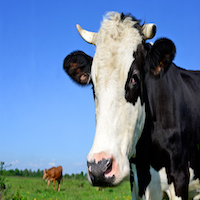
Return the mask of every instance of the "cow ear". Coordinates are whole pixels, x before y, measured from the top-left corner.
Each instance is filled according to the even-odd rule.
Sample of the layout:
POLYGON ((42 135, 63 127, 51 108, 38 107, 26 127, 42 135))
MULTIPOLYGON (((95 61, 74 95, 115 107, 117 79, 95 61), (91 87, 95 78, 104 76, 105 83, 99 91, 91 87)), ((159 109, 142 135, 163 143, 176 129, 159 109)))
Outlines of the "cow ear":
POLYGON ((90 83, 91 81, 90 75, 91 73, 91 67, 93 58, 81 51, 77 51, 73 52, 66 57, 63 64, 63 67, 66 73, 77 83, 81 85, 86 85, 90 83))
POLYGON ((162 71, 166 72, 170 66, 171 65, 176 53, 176 48, 173 42, 170 40, 166 38, 160 38, 162 39, 157 40, 151 48, 148 55, 148 60, 150 65, 150 69, 153 75, 158 76, 160 76, 162 71))

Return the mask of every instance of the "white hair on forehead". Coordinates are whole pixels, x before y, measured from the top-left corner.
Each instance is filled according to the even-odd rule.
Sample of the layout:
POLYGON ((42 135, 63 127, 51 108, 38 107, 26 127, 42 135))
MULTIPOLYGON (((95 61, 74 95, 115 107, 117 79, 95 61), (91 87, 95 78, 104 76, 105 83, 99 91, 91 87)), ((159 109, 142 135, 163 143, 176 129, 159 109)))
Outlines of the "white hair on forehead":
MULTIPOLYGON (((93 73, 93 78, 95 78, 94 73, 96 74, 103 79, 115 80, 119 80, 123 81, 123 85, 125 85, 125 81, 132 62, 134 60, 133 56, 133 52, 136 51, 139 44, 142 43, 142 36, 137 28, 134 28, 134 25, 139 22, 133 21, 131 17, 126 16, 122 21, 121 14, 116 12, 109 12, 104 18, 103 22, 102 22, 100 30, 98 34, 97 45, 96 53, 94 57, 94 61, 92 69, 93 73), (109 76, 112 74, 113 75, 113 79, 109 76)), ((95 84, 95 79, 94 82, 95 84)))
POLYGON ((138 22, 139 21, 134 21, 131 16, 129 16, 127 15, 124 19, 123 21, 121 18, 122 14, 121 13, 113 12, 108 12, 104 17, 102 24, 105 22, 106 24, 108 20, 109 21, 116 22, 116 23, 123 22, 121 23, 127 26, 132 27, 133 27, 134 24, 138 22))
MULTIPOLYGON (((121 33, 128 29, 132 29, 135 24, 139 22, 135 21, 133 21, 131 17, 127 16, 123 21, 121 18, 121 14, 116 12, 111 12, 107 13, 103 20, 103 22, 101 24, 101 35, 103 31, 106 34, 110 33, 112 38, 114 39, 120 36, 121 33)), ((106 36, 104 37, 108 37, 108 35, 104 35, 106 36)), ((123 36, 122 34, 121 36, 123 36)))

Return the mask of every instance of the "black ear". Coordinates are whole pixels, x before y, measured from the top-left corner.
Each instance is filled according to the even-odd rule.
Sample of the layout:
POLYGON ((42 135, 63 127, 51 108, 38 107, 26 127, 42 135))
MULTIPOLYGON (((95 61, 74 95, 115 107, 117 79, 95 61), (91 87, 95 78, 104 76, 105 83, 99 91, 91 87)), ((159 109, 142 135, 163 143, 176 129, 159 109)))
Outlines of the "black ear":
POLYGON ((157 40, 151 48, 148 55, 148 61, 150 65, 150 69, 153 74, 153 75, 158 76, 160 75, 162 69, 164 69, 164 72, 167 71, 170 66, 171 65, 176 53, 176 48, 173 42, 170 40, 166 38, 162 38, 158 40, 157 40))
POLYGON ((76 51, 74 52, 73 52, 66 57, 63 64, 63 67, 66 73, 77 83, 83 85, 89 84, 91 81, 90 77, 91 71, 91 67, 93 58, 81 51, 76 51))

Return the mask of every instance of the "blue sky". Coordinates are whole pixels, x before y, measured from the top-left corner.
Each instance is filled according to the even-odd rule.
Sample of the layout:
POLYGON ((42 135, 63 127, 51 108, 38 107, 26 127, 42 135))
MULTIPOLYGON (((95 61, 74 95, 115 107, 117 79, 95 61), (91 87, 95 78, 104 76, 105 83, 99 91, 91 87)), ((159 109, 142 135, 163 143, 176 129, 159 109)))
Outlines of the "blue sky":
POLYGON ((92 56, 95 52, 95 47, 83 41, 76 29, 76 23, 89 30, 98 32, 103 15, 109 11, 115 11, 129 13, 147 23, 154 22, 157 26, 157 33, 152 42, 158 37, 167 37, 173 40, 177 48, 177 54, 175 60, 177 65, 187 69, 200 70, 199 60, 200 54, 199 48, 200 44, 199 38, 200 34, 200 0, 180 1, 170 0, 166 1, 158 0, 147 1, 143 0, 126 0, 122 1, 112 0, 91 1, 87 0, 28 0, 0 0, 0 118, 0 161, 4 161, 6 165, 12 164, 11 168, 25 169, 25 168, 34 170, 48 168, 52 166, 62 165, 66 174, 86 172, 86 157, 92 145, 95 131, 95 115, 92 91, 90 86, 83 88, 73 83, 64 72, 62 67, 65 56, 74 50, 79 49, 92 56))

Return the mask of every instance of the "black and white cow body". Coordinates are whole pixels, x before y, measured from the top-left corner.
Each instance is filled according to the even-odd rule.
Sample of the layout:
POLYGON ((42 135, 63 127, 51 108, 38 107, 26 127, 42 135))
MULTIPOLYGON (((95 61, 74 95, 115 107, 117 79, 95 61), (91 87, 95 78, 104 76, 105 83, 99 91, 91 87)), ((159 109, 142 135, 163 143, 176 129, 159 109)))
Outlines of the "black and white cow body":
POLYGON ((161 199, 162 195, 158 190, 158 186, 169 195, 171 199, 179 199, 178 196, 185 200, 188 199, 188 188, 189 180, 200 178, 200 152, 199 148, 200 140, 200 72, 187 71, 176 66, 171 62, 174 58, 176 50, 172 41, 165 38, 157 40, 152 47, 144 41, 154 36, 155 32, 155 27, 150 25, 150 37, 147 30, 148 26, 144 25, 140 26, 138 21, 134 18, 117 13, 112 12, 104 20, 98 33, 91 34, 77 26, 77 28, 82 37, 88 42, 96 45, 96 52, 93 58, 80 51, 73 52, 65 58, 64 65, 64 69, 73 80, 81 85, 92 84, 94 93, 96 118, 96 131, 93 146, 87 158, 88 172, 88 180, 92 185, 109 186, 113 186, 118 184, 130 173, 130 165, 134 175, 131 179, 134 184, 132 191, 133 199, 141 196, 145 199, 161 199), (189 169, 194 171, 194 176, 190 176, 189 169))
POLYGON ((195 72, 187 71, 177 67, 173 63, 167 73, 160 79, 156 80, 147 75, 145 79, 145 83, 147 86, 147 94, 149 106, 149 118, 147 118, 146 126, 137 147, 137 165, 138 177, 143 176, 145 169, 148 176, 148 166, 151 165, 154 169, 159 170, 164 166, 167 172, 167 176, 169 183, 174 183, 177 195, 187 198, 187 194, 189 179, 189 167, 193 168, 196 177, 200 178, 200 154, 199 150, 200 134, 200 126, 199 122, 200 118, 200 72, 195 72), (149 130, 151 130, 151 135, 149 134, 149 130))

